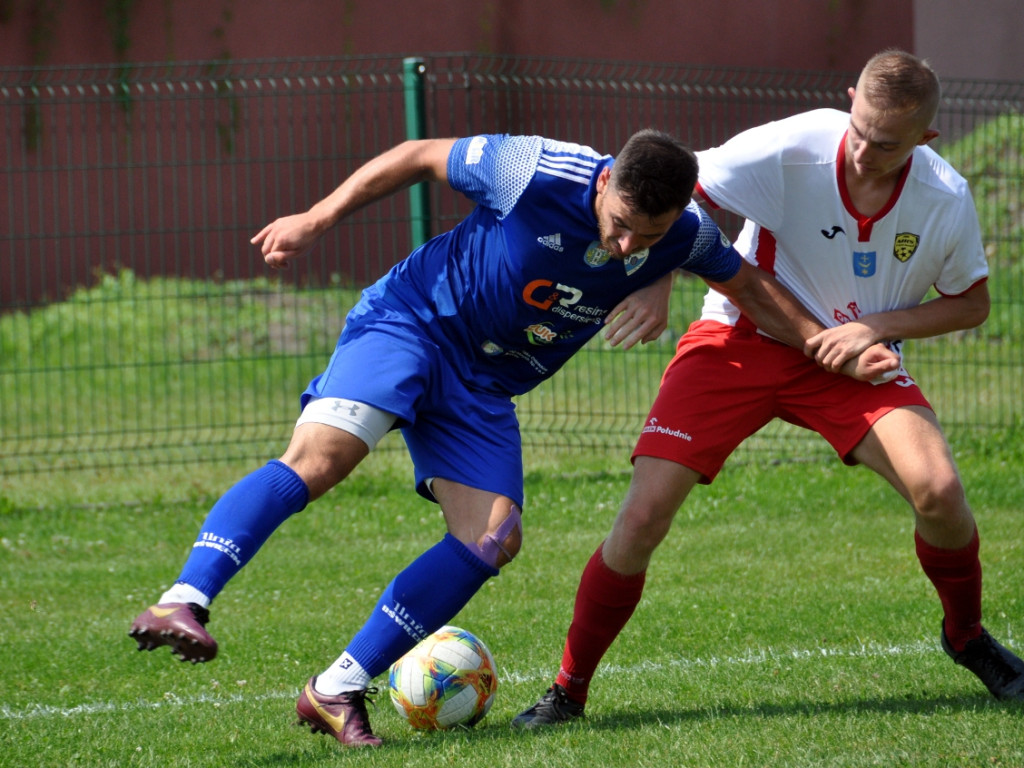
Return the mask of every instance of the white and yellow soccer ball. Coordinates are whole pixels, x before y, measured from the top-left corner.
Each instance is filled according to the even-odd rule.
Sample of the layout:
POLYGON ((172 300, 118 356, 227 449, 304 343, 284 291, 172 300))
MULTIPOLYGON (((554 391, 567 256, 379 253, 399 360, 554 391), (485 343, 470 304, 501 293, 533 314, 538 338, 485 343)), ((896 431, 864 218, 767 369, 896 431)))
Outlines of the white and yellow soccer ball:
POLYGON ((392 665, 389 675, 389 690, 392 703, 413 728, 421 730, 442 730, 459 726, 470 727, 479 722, 488 712, 494 700, 498 684, 493 656, 485 644, 472 633, 454 626, 444 626, 420 642, 408 653, 392 665))

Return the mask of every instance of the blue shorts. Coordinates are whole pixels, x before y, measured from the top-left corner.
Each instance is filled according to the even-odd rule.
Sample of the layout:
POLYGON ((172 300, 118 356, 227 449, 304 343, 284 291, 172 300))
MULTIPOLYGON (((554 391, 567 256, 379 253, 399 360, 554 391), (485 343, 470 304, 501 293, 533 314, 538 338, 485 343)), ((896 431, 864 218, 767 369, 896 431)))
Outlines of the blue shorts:
POLYGON ((521 436, 512 398, 471 390, 419 325, 398 313, 375 314, 371 320, 351 316, 325 371, 312 380, 300 398, 303 407, 312 397, 336 397, 359 401, 396 415, 414 465, 416 490, 427 499, 434 500, 425 481, 435 477, 450 480, 475 488, 507 496, 523 507, 523 473, 521 436))

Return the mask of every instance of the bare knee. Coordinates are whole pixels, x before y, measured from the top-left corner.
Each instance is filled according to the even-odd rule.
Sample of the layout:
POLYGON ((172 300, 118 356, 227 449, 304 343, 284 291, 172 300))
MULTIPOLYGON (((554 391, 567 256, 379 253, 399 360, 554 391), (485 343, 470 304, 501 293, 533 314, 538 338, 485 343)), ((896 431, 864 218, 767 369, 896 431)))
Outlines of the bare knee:
POLYGON ((645 505, 627 503, 620 511, 613 525, 612 531, 604 542, 602 551, 605 562, 612 570, 624 574, 637 573, 646 569, 655 550, 668 534, 675 514, 675 509, 661 509, 645 505))
POLYGON ((976 533, 976 524, 966 499, 964 490, 956 472, 938 474, 919 486, 911 489, 910 494, 916 518, 915 525, 917 532, 928 544, 947 549, 959 549, 967 545, 976 533))
POLYGON ((700 473, 679 463, 654 457, 638 456, 634 464, 634 471, 628 492, 615 520, 611 531, 603 546, 603 554, 606 564, 615 571, 625 574, 636 573, 646 568, 654 551, 668 534, 677 511, 693 487, 700 479, 700 473))
POLYGON ((967 506, 964 488, 955 470, 932 474, 923 482, 918 484, 910 489, 911 500, 915 510, 919 516, 938 521, 945 519, 954 519, 962 516, 967 506))

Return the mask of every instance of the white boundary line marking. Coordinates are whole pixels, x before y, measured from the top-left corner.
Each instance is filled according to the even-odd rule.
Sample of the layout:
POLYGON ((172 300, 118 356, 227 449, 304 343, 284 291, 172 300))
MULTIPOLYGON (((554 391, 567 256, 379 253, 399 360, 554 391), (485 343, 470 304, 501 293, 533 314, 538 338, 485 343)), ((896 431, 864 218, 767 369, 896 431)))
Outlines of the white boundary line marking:
MULTIPOLYGON (((875 643, 864 644, 857 648, 830 648, 781 650, 771 649, 750 649, 744 655, 731 657, 685 658, 670 659, 659 662, 642 662, 631 665, 615 665, 603 664, 597 669, 596 678, 654 672, 667 669, 712 669, 718 667, 753 665, 787 661, 798 661, 822 658, 871 658, 925 655, 936 652, 943 653, 936 642, 920 642, 903 645, 883 645, 875 643)), ((543 673, 533 673, 522 675, 512 672, 503 672, 501 678, 515 683, 528 682, 553 676, 553 669, 543 673)))
POLYGON ((27 720, 42 717, 68 717, 123 712, 132 712, 150 709, 154 710, 166 707, 178 707, 209 703, 216 707, 227 704, 299 697, 300 688, 294 693, 281 692, 247 696, 240 694, 225 696, 216 696, 205 694, 186 697, 180 697, 172 693, 167 693, 162 701, 141 701, 120 703, 100 702, 79 705, 67 708, 56 707, 51 705, 32 705, 22 710, 14 710, 7 705, 0 705, 0 719, 15 720, 27 720))
MULTIPOLYGON (((670 669, 699 669, 833 658, 872 658, 927 654, 941 651, 937 643, 921 641, 905 645, 862 644, 859 648, 829 648, 778 650, 770 648, 749 650, 743 655, 731 657, 681 658, 655 662, 643 662, 627 666, 603 664, 599 667, 596 678, 655 672, 670 669)), ((0 720, 24 721, 39 718, 70 717, 123 712, 132 712, 169 707, 184 707, 207 704, 219 707, 226 704, 245 703, 293 698, 299 695, 300 687, 293 692, 281 692, 250 695, 236 694, 218 696, 208 694, 180 697, 171 692, 166 693, 161 701, 140 701, 119 703, 107 702, 88 703, 66 708, 49 705, 32 705, 19 710, 5 704, 0 706, 0 720)), ((554 663, 551 669, 543 671, 519 672, 512 670, 501 670, 501 679, 511 684, 534 682, 550 678, 554 673, 554 663)))

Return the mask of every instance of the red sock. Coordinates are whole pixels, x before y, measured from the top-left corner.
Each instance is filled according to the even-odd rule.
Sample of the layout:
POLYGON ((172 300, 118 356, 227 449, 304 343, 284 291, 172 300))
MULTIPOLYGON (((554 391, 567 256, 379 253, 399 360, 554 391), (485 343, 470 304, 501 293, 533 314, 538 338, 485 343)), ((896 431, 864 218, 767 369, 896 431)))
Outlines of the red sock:
POLYGON ((961 650, 968 641, 979 636, 982 630, 981 613, 982 570, 979 558, 979 537, 976 530, 972 540, 965 548, 954 550, 938 548, 926 543, 915 530, 916 551, 924 572, 936 588, 944 611, 944 628, 948 639, 955 650, 961 650))
POLYGON ((645 580, 645 572, 624 576, 610 569, 603 560, 600 546, 585 567, 577 593, 573 618, 568 633, 560 670, 555 682, 565 688, 570 698, 581 703, 586 701, 590 682, 602 657, 632 615, 641 598, 645 580))

